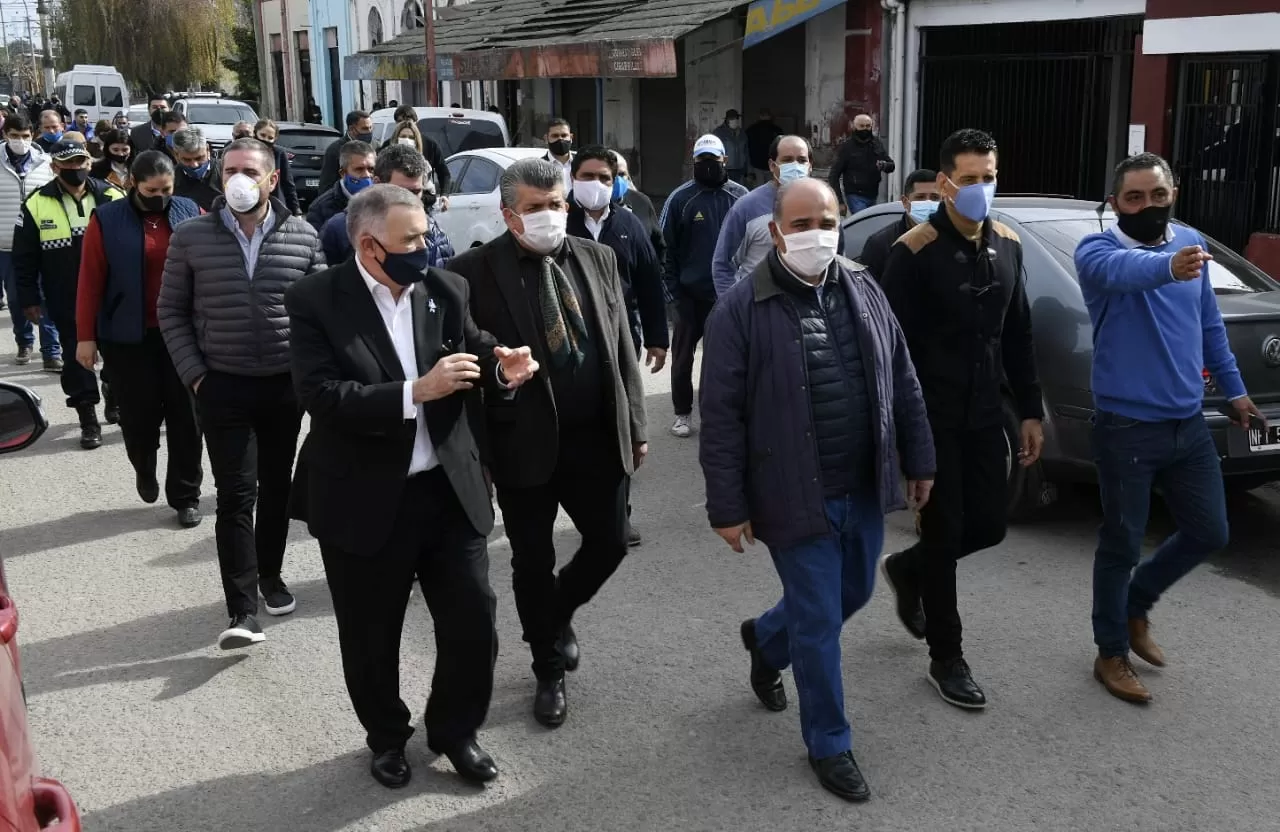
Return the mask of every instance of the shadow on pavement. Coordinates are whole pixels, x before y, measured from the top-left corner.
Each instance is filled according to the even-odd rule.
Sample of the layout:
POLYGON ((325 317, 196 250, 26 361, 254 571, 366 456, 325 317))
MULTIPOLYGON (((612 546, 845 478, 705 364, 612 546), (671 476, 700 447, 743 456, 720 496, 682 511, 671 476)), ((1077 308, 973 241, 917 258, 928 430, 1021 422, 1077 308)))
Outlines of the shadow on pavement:
MULTIPOLYGON (((34 445, 17 454, 23 460, 52 454, 76 452, 85 454, 100 453, 103 449, 116 445, 123 445, 123 437, 118 428, 103 424, 102 445, 94 451, 87 451, 80 446, 80 429, 78 423, 51 425, 49 431, 34 445)), ((132 480, 126 486, 132 493, 132 480)))
MULTIPOLYGON (((160 699, 191 690, 233 664, 207 657, 177 658, 183 654, 212 647, 228 618, 223 602, 151 615, 102 629, 26 644, 22 648, 24 680, 29 695, 84 686, 166 676, 166 688, 160 699)), ((298 611, 285 617, 258 616, 268 634, 274 626, 296 619, 331 615, 331 599, 323 578, 290 586, 298 600, 298 611)))
POLYGON ((94 542, 118 535, 155 528, 161 521, 161 517, 171 521, 171 516, 159 514, 155 507, 142 505, 136 507, 92 510, 18 527, 0 530, 0 556, 8 558, 40 552, 71 545, 94 542))

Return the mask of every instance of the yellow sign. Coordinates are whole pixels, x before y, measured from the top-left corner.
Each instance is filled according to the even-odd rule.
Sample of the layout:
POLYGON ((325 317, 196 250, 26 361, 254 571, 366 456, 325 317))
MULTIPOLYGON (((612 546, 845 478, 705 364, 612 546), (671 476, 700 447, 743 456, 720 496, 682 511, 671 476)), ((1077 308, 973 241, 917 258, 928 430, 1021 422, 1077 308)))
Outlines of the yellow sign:
POLYGON ((774 0, 758 0, 748 8, 744 38, 744 47, 748 47, 837 5, 842 5, 845 0, 774 0))

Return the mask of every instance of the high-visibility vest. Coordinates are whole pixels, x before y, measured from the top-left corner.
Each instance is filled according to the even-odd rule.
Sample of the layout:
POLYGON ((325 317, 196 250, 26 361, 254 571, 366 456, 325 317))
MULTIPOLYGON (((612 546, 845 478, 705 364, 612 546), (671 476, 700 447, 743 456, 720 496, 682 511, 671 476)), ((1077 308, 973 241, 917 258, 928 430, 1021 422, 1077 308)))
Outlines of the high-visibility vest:
MULTIPOLYGON (((87 190, 79 206, 72 197, 59 189, 58 197, 47 196, 40 190, 27 200, 27 207, 38 230, 42 251, 71 248, 74 239, 83 236, 97 203, 92 191, 87 190)), ((108 187, 102 193, 102 199, 107 202, 123 198, 124 193, 114 187, 108 187)))

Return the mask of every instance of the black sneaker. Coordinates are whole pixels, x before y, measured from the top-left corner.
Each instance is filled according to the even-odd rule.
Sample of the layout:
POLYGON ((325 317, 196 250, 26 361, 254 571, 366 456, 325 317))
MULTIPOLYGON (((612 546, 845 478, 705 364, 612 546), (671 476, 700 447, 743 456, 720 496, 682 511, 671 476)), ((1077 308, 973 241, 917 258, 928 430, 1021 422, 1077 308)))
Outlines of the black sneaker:
POLYGON ((260 580, 260 592, 265 603, 265 608, 268 614, 275 616, 282 616, 293 612, 296 608, 296 599, 291 593, 282 579, 277 578, 273 580, 260 580))
POLYGON ((29 346, 19 346, 15 361, 15 365, 22 366, 26 365, 31 361, 33 348, 29 346))
POLYGON ((809 757, 811 767, 817 775, 820 783, 827 790, 846 800, 853 802, 863 802, 870 798, 870 790, 854 759, 851 751, 846 751, 840 754, 820 759, 809 757))
POLYGON ((895 605, 897 617, 909 634, 919 640, 924 639, 926 632, 926 622, 920 595, 913 580, 904 567, 903 553, 886 553, 881 559, 879 564, 882 577, 895 596, 895 605))
POLYGON ((64 368, 64 361, 60 358, 46 358, 43 362, 43 371, 50 373, 61 373, 64 368))
POLYGON ((247 647, 265 641, 265 636, 260 625, 252 615, 241 613, 231 619, 228 628, 219 635, 218 644, 220 649, 227 650, 247 647))
POLYGON ((985 709, 987 702, 984 692, 973 679, 967 662, 960 656, 946 661, 932 661, 927 678, 931 685, 936 689, 943 700, 958 707, 973 710, 985 709))

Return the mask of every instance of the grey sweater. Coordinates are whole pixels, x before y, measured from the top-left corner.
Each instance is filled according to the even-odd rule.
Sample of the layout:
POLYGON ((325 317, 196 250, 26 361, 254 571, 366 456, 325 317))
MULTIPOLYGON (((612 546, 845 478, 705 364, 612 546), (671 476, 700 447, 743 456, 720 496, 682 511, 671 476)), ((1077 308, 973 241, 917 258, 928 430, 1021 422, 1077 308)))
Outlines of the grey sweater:
POLYGON ((219 215, 221 199, 213 212, 188 221, 173 230, 157 305, 158 322, 175 367, 184 384, 191 386, 211 370, 246 376, 266 376, 290 373, 289 320, 283 299, 288 287, 307 274, 325 269, 325 262, 317 234, 304 219, 291 216, 284 204, 272 201, 277 224, 264 238, 252 278, 248 275, 243 248, 219 215))

